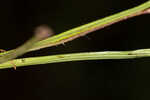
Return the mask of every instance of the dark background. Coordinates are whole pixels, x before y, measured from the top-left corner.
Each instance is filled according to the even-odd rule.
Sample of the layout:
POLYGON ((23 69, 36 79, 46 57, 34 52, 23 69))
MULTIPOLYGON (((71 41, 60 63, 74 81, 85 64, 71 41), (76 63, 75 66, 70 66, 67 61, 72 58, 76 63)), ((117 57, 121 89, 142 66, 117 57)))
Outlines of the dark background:
MULTIPOLYGON (((150 83, 149 79, 150 75, 150 58, 140 58, 142 59, 118 60, 99 60, 93 61, 71 62, 51 64, 39 65, 17 68, 17 70, 11 69, 6 69, 0 70, 0 99, 7 100, 78 100, 117 100, 115 99, 124 100, 150 100, 150 83)), ((138 5, 148 0, 54 0, 2 0, 0 3, 0 48, 2 49, 9 50, 15 48, 23 43, 32 36, 34 28, 42 24, 46 24, 52 27, 56 34, 86 23, 93 21, 138 5)), ((55 54, 68 53, 82 52, 95 51, 114 51, 121 50, 121 51, 138 49, 145 48, 150 48, 149 42, 150 32, 149 28, 150 24, 149 21, 150 15, 142 15, 113 25, 98 31, 92 33, 67 43, 65 45, 61 45, 54 47, 43 49, 39 51, 33 52, 26 54, 21 57, 38 56, 51 55, 55 54)))

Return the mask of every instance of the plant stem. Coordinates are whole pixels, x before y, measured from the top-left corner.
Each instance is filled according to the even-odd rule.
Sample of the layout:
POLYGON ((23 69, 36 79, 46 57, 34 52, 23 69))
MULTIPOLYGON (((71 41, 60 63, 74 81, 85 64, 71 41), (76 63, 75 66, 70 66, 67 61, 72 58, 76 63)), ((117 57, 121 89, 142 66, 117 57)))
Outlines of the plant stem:
POLYGON ((33 45, 34 44, 42 39, 47 37, 49 33, 44 34, 42 33, 35 33, 33 37, 26 42, 21 46, 20 46, 17 48, 6 53, 2 53, 0 56, 0 63, 4 63, 5 62, 13 59, 21 55, 22 55, 28 51, 33 45))
MULTIPOLYGON (((7 68, 12 67, 12 64, 10 62, 2 63, 4 62, 12 59, 20 55, 30 51, 33 51, 48 47, 54 46, 59 44, 63 44, 64 43, 85 35, 94 31, 101 29, 105 27, 129 18, 134 17, 139 15, 148 14, 150 13, 150 1, 148 1, 138 6, 121 12, 104 18, 75 28, 62 33, 51 37, 47 39, 37 42, 37 40, 41 40, 42 38, 34 41, 30 41, 26 44, 22 46, 21 46, 17 49, 8 51, 0 54, 0 64, 0 68, 7 68), (29 44, 33 44, 33 46, 31 45, 29 44), (30 43, 33 42, 35 43, 30 43)), ((35 57, 19 59, 14 60, 15 65, 18 66, 23 66, 39 64, 54 63, 59 62, 74 61, 85 60, 112 59, 126 59, 144 57, 149 57, 150 55, 150 49, 140 49, 142 50, 128 51, 115 51, 109 52, 111 51, 97 52, 85 53, 67 54, 57 55, 41 57, 35 57)))
POLYGON ((145 14, 149 14, 150 13, 150 9, 147 8, 150 8, 150 1, 148 1, 146 2, 145 3, 133 8, 126 10, 110 16, 94 21, 89 23, 72 29, 57 35, 51 37, 47 39, 41 41, 35 44, 29 51, 39 50, 40 49, 53 46, 61 44, 65 44, 64 43, 72 40, 85 35, 92 32, 103 28, 113 24, 121 21, 124 20, 137 16, 145 14))
MULTIPOLYGON (((64 44, 64 43, 72 40, 85 35, 92 32, 103 28, 108 26, 126 19, 141 15, 145 14, 149 14, 150 12, 150 0, 136 7, 126 10, 110 16, 97 20, 81 26, 71 29, 65 32, 61 33, 57 35, 55 35, 44 40, 38 42, 33 45, 32 48, 28 50, 28 52, 37 50, 48 47, 55 46, 60 44, 64 44)), ((13 51, 15 50, 10 50, 8 51, 0 54, 0 55, 8 53, 13 51)))
MULTIPOLYGON (((16 66, 17 67, 33 65, 41 64, 56 63, 72 61, 76 61, 91 60, 96 60, 113 59, 131 59, 135 58, 150 57, 150 49, 139 49, 141 50, 127 51, 112 51, 96 52, 79 53, 67 54, 63 54, 47 56, 39 57, 35 57, 25 58, 17 59, 13 60, 13 62, 16 66)), ((0 69, 10 68, 13 67, 11 63, 9 62, 5 62, 7 63, 0 64, 0 69)))

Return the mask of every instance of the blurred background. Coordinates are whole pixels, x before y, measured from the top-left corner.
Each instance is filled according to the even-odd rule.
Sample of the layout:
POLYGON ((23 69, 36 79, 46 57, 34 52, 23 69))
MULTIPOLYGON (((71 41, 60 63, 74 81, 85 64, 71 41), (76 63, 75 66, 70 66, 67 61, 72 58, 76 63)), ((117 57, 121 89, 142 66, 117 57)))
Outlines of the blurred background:
MULTIPOLYGON (((87 61, 71 62, 51 64, 39 65, 17 68, 17 70, 11 69, 6 69, 0 70, 0 99, 9 100, 58 100, 62 99, 69 100, 114 100, 118 99, 123 100, 150 100, 150 83, 149 79, 150 73, 150 58, 140 58, 142 59, 118 60, 103 60, 87 61)), ((0 37, 1 35, 0 44, 0 48, 7 50, 13 49, 20 45, 30 38, 33 34, 33 30, 38 26, 42 24, 49 25, 54 31, 56 35, 67 30, 110 15, 136 6, 148 0, 5 0, 0 2, 0 23, 0 37)), ((90 33, 86 36, 77 39, 67 43, 64 45, 60 45, 55 47, 47 48, 34 52, 28 53, 20 57, 40 56, 67 53, 85 52, 94 51, 119 51, 132 50, 144 48, 150 48, 149 42, 150 32, 149 28, 150 24, 149 21, 150 15, 142 15, 113 25, 98 31, 90 33)))

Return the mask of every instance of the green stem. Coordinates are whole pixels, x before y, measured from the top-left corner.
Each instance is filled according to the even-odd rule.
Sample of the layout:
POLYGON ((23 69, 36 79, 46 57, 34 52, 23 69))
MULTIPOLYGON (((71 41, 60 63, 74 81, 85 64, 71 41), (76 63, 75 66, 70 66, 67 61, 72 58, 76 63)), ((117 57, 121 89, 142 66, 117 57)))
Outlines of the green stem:
MULTIPOLYGON (((3 68, 7 68, 12 67, 12 64, 10 62, 2 63, 8 60, 10 60, 24 53, 31 51, 38 50, 44 48, 53 46, 67 42, 72 40, 81 36, 83 36, 89 33, 113 24, 132 17, 145 14, 149 14, 150 12, 150 1, 148 1, 138 6, 121 12, 104 18, 78 27, 67 31, 60 34, 56 35, 44 40, 37 42, 37 40, 41 40, 42 39, 38 39, 34 41, 30 41, 26 44, 22 46, 17 49, 8 51, 0 54, 1 57, 0 58, 0 67, 3 68), (33 44, 30 42, 34 42, 33 46, 29 44, 33 44)), ((14 60, 14 62, 16 65, 17 66, 23 66, 39 64, 54 63, 59 62, 74 61, 85 60, 112 59, 125 59, 141 57, 149 57, 150 55, 150 49, 143 49, 134 51, 129 51, 107 52, 97 52, 85 53, 69 54, 59 55, 40 57, 33 57, 29 58, 19 59, 14 60)))
POLYGON ((77 27, 67 31, 51 37, 42 41, 39 42, 34 45, 29 51, 39 50, 40 49, 53 46, 61 44, 65 44, 64 43, 72 40, 81 36, 83 36, 94 31, 101 29, 105 27, 121 21, 132 17, 144 14, 146 14, 150 13, 150 10, 147 8, 150 8, 150 1, 149 1, 145 2, 145 3, 138 6, 121 12, 104 18, 102 19, 97 20, 87 24, 77 27))
MULTIPOLYGON (((92 32, 105 27, 121 21, 132 17, 145 14, 149 14, 150 13, 150 9, 147 8, 150 8, 150 1, 148 1, 136 7, 126 10, 110 16, 97 20, 81 26, 71 29, 67 31, 51 37, 44 40, 38 42, 33 45, 31 49, 28 50, 28 52, 38 50, 44 48, 53 46, 61 44, 65 44, 64 43, 85 35, 92 32)), ((0 55, 3 54, 9 53, 10 51, 14 51, 12 50, 8 51, 4 53, 1 53, 0 55)))
POLYGON ((40 37, 36 35, 34 36, 29 40, 21 46, 17 48, 6 53, 1 54, 0 59, 0 63, 4 63, 5 62, 13 59, 27 52, 33 45, 35 43, 41 40, 41 37, 40 37))
MULTIPOLYGON (((150 49, 139 49, 141 50, 127 51, 113 51, 97 52, 93 52, 81 53, 65 54, 54 55, 50 56, 36 57, 25 58, 17 59, 13 60, 13 62, 16 66, 17 67, 33 65, 41 64, 56 63, 63 62, 74 61, 91 60, 95 60, 112 59, 129 59, 145 57, 150 57, 150 49)), ((0 69, 9 68, 13 67, 12 63, 9 62, 11 61, 7 62, 2 64, 0 64, 0 69)))

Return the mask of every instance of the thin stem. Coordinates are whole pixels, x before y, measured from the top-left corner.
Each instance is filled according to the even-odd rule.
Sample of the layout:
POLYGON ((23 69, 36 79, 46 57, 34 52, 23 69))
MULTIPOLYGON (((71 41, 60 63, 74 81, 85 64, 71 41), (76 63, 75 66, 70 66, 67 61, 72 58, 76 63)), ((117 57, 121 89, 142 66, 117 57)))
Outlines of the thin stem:
POLYGON ((126 10, 110 16, 94 21, 89 23, 72 29, 62 33, 49 38, 45 40, 39 42, 34 45, 29 51, 39 50, 40 49, 53 46, 61 44, 65 44, 64 43, 75 39, 79 37, 83 36, 87 34, 103 28, 113 24, 130 18, 141 15, 145 14, 149 14, 150 12, 150 1, 149 1, 145 2, 145 3, 133 8, 126 10))
MULTIPOLYGON (((49 56, 37 57, 24 58, 18 59, 13 60, 13 61, 16 66, 17 67, 33 65, 41 64, 56 63, 72 61, 76 61, 91 60, 96 60, 113 59, 129 59, 145 57, 150 57, 150 49, 139 49, 141 50, 127 51, 112 51, 96 52, 79 53, 67 54, 62 54, 49 56)), ((9 62, 5 62, 7 63, 0 64, 0 69, 10 68, 13 67, 11 63, 9 62)))
POLYGON ((27 52, 33 45, 34 44, 39 41, 43 39, 44 38, 48 37, 49 35, 49 33, 40 32, 39 34, 39 31, 35 33, 33 37, 26 42, 21 46, 20 46, 17 48, 6 53, 4 53, 0 55, 0 63, 4 63, 5 62, 13 59, 27 52))
MULTIPOLYGON (((130 18, 141 15, 145 14, 149 14, 150 12, 150 1, 148 1, 136 7, 126 10, 110 16, 97 20, 81 26, 71 29, 67 31, 51 37, 44 40, 38 42, 33 45, 31 49, 28 50, 28 52, 37 50, 48 47, 55 46, 60 44, 64 44, 66 42, 73 40, 77 38, 85 35, 92 32, 103 28, 113 24, 130 18)), ((3 54, 9 53, 10 52, 14 50, 11 50, 4 53, 1 53, 0 55, 3 54)))
MULTIPOLYGON (((8 62, 4 63, 1 63, 10 60, 22 54, 27 52, 32 51, 38 50, 47 47, 49 47, 64 43, 85 35, 92 32, 105 27, 129 18, 145 14, 149 14, 150 12, 150 1, 148 1, 138 6, 121 12, 104 18, 78 27, 67 31, 60 34, 56 35, 44 40, 40 41, 41 42, 34 41, 35 44, 31 45, 30 44, 32 41, 26 46, 22 46, 17 49, 8 51, 0 54, 1 57, 0 58, 0 67, 3 68, 8 68, 12 66, 12 64, 8 62)), ((140 50, 131 51, 127 51, 105 52, 99 52, 83 53, 71 54, 57 55, 41 57, 33 57, 29 58, 19 59, 14 60, 15 65, 18 66, 22 66, 39 64, 54 63, 59 62, 74 61, 85 60, 112 59, 126 59, 142 57, 149 57, 150 55, 150 49, 142 49, 140 50)))

